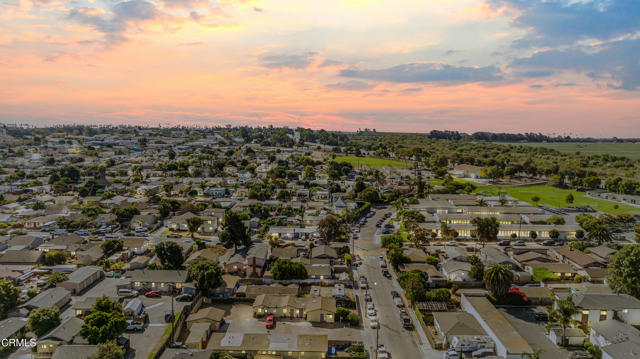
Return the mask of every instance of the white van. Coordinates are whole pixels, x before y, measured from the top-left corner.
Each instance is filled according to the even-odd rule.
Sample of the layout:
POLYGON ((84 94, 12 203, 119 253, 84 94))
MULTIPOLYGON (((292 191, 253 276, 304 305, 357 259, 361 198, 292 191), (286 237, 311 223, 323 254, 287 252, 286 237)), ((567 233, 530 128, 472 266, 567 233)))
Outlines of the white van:
POLYGON ((138 296, 138 292, 131 289, 125 288, 121 288, 117 290, 118 296, 125 297, 136 297, 138 296))

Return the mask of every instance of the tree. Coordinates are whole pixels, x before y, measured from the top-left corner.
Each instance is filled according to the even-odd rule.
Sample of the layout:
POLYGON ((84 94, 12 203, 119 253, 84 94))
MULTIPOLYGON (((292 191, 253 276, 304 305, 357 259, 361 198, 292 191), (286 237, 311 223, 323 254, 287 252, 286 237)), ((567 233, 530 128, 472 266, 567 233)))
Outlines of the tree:
POLYGON ((555 302, 555 309, 551 311, 550 315, 550 319, 555 321, 561 326, 562 330, 562 345, 566 347, 566 328, 573 323, 572 317, 579 312, 572 300, 572 296, 568 296, 562 299, 557 299, 555 302))
POLYGON ((228 210, 226 211, 222 226, 222 230, 219 235, 220 242, 224 245, 225 248, 232 248, 237 249, 238 246, 243 246, 248 247, 251 243, 251 239, 241 218, 237 213, 228 210))
POLYGON ((369 202, 370 203, 377 203, 381 202, 381 199, 379 193, 371 186, 360 192, 360 193, 358 198, 363 201, 369 202))
POLYGON ((124 359, 125 351, 123 347, 119 345, 114 341, 109 341, 105 343, 98 343, 98 352, 88 357, 88 359, 124 359))
POLYGON ((61 321, 59 308, 55 306, 47 307, 39 308, 32 310, 29 316, 28 324, 31 330, 39 337, 46 333, 53 328, 59 325, 61 321))
POLYGON ((609 264, 608 283, 611 289, 617 293, 623 293, 631 295, 635 297, 640 297, 640 245, 627 245, 618 251, 611 259, 609 264))
POLYGON ((537 232, 533 230, 532 229, 529 233, 529 237, 533 240, 537 239, 537 232))
POLYGON ((229 353, 222 351, 214 351, 216 352, 212 352, 211 355, 210 359, 235 359, 229 353))
POLYGON ((219 287, 223 284, 221 268, 216 261, 204 259, 197 259, 190 264, 187 269, 188 269, 189 277, 196 282, 196 285, 199 290, 206 295, 208 295, 210 291, 219 287))
POLYGON ((85 317, 84 322, 80 331, 81 336, 91 344, 103 343, 117 339, 124 331, 128 325, 125 317, 122 312, 122 308, 118 302, 112 301, 104 295, 102 298, 98 299, 92 307, 92 313, 85 317))
POLYGON ((8 312, 12 309, 17 305, 19 296, 21 291, 12 284, 12 283, 6 280, 0 280, 0 318, 4 318, 8 312))
POLYGON ((575 233, 575 237, 578 239, 583 239, 585 234, 584 235, 584 231, 580 229, 577 229, 575 233))
POLYGON ((559 238, 560 234, 558 230, 554 229, 553 228, 550 232, 549 230, 549 237, 555 240, 559 238))
POLYGON ((612 234, 607 226, 601 223, 595 225, 587 231, 588 239, 597 241, 598 243, 609 242, 613 240, 612 234))
POLYGON ((182 248, 176 243, 172 241, 166 241, 158 244, 155 249, 155 252, 159 259, 162 265, 166 269, 177 269, 181 268, 184 261, 184 258, 182 252, 182 248))
POLYGON ((574 201, 574 196, 570 193, 568 194, 567 194, 565 198, 565 202, 568 204, 572 204, 574 201))
POLYGON ((475 279, 478 280, 482 280, 484 276, 484 265, 480 259, 480 258, 474 255, 468 257, 467 261, 472 265, 470 272, 470 276, 475 279))
POLYGON ((306 165, 304 169, 304 178, 307 179, 315 179, 315 169, 313 166, 309 165, 306 165))
POLYGON ((286 259, 277 259, 271 265, 271 272, 275 280, 303 280, 308 278, 308 273, 306 268, 303 264, 286 259))
POLYGON ((400 197, 393 201, 392 205, 397 212, 401 211, 406 207, 407 201, 405 197, 400 197))
POLYGON ((395 247, 388 251, 387 256, 390 262, 394 268, 397 268, 400 264, 409 262, 409 258, 404 255, 402 249, 400 248, 395 247))
POLYGON ((111 212, 117 216, 116 220, 120 223, 125 223, 130 221, 133 217, 134 216, 140 214, 140 212, 138 208, 134 206, 127 206, 129 207, 114 208, 111 212))
POLYGON ((318 224, 318 232, 320 237, 328 241, 334 241, 341 238, 344 234, 344 229, 337 216, 331 215, 326 215, 318 224))
POLYGON ((45 254, 44 263, 50 266, 67 263, 66 262, 68 258, 68 255, 66 251, 54 250, 56 251, 50 251, 45 254))
MULTIPOLYGON (((411 306, 417 301, 423 300, 425 296, 425 292, 424 279, 420 278, 416 276, 411 276, 407 278, 404 288, 406 293, 407 299, 411 302, 411 306)), ((420 274, 417 275, 420 276, 420 274)))
POLYGON ((194 238, 194 233, 198 231, 201 226, 204 222, 202 218, 195 216, 186 219, 188 230, 190 233, 192 238, 194 238))
POLYGON ((109 299, 105 294, 101 297, 96 299, 96 300, 92 307, 93 312, 99 311, 106 312, 123 312, 120 304, 118 301, 109 299))
POLYGON ((488 290, 496 297, 501 297, 505 296, 508 292, 510 287, 513 282, 513 272, 505 265, 493 265, 484 273, 483 280, 488 290))
POLYGON ((475 217, 471 222, 475 227, 476 234, 479 241, 484 244, 489 241, 493 241, 497 240, 497 236, 499 232, 499 223, 495 217, 484 218, 480 217, 475 217))
POLYGON ((68 275, 64 273, 60 272, 54 272, 52 273, 46 277, 46 282, 48 286, 52 287, 56 287, 58 282, 59 283, 68 280, 68 275))
POLYGON ((342 307, 337 307, 336 310, 336 318, 337 316, 340 320, 341 321, 347 320, 348 316, 351 312, 349 309, 342 307))
POLYGON ((360 322, 360 318, 356 313, 350 312, 347 318, 347 319, 351 326, 358 326, 360 322))
POLYGON ((122 251, 123 247, 123 241, 116 239, 109 239, 102 243, 101 247, 105 256, 109 257, 110 256, 117 252, 122 251))
POLYGON ((531 197, 531 199, 535 204, 537 206, 539 201, 541 200, 539 196, 535 195, 531 197))
POLYGON ((436 265, 440 263, 440 260, 434 256, 430 255, 429 254, 426 258, 425 263, 428 264, 436 266, 436 265))
POLYGON ((544 350, 540 349, 539 349, 531 353, 523 353, 521 356, 522 359, 540 359, 542 354, 544 350))
POLYGON ((410 240, 413 241, 416 246, 416 247, 421 248, 427 245, 429 241, 430 237, 430 230, 423 228, 418 227, 418 228, 411 233, 409 237, 410 240))

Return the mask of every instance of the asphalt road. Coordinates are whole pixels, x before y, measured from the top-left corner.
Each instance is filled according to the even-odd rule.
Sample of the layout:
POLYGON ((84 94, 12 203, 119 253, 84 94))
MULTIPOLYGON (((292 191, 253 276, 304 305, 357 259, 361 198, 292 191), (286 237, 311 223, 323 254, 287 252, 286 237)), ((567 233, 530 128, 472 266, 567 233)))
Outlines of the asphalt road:
MULTIPOLYGON (((371 296, 378 312, 377 316, 380 327, 378 334, 378 344, 384 344, 392 358, 407 359, 421 358, 434 359, 441 358, 441 352, 432 350, 424 335, 414 314, 407 309, 413 320, 417 325, 415 330, 406 330, 402 326, 398 309, 393 302, 391 291, 395 290, 401 293, 400 288, 395 278, 389 279, 382 276, 382 270, 378 262, 378 256, 383 255, 380 244, 380 236, 375 225, 376 221, 391 210, 376 210, 375 216, 368 219, 367 224, 361 228, 359 239, 355 241, 355 254, 362 256, 363 264, 357 268, 357 276, 362 275, 367 277, 370 288, 368 292, 371 296)), ((369 320, 366 316, 366 304, 364 300, 364 290, 359 290, 358 293, 364 317, 363 343, 368 350, 375 348, 376 343, 376 330, 369 327, 369 320)), ((375 352, 371 351, 371 357, 375 359, 375 352)))

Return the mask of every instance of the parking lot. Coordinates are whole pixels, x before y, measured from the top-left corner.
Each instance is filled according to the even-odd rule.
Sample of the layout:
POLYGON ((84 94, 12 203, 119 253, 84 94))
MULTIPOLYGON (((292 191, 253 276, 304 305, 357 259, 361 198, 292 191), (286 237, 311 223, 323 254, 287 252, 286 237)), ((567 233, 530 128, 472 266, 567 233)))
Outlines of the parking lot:
POLYGON ((358 342, 362 341, 361 334, 361 330, 357 328, 344 327, 340 324, 333 326, 328 324, 324 325, 313 324, 303 320, 290 320, 277 318, 275 327, 272 329, 266 329, 264 319, 258 319, 253 316, 253 310, 251 305, 243 304, 235 304, 232 308, 219 306, 227 310, 225 320, 227 324, 226 332, 258 333, 281 334, 327 334, 330 340, 350 340, 358 342))
POLYGON ((529 344, 535 350, 542 350, 540 359, 550 359, 567 358, 570 352, 558 347, 550 340, 546 336, 545 323, 536 321, 533 313, 541 308, 498 308, 507 320, 516 330, 529 344))

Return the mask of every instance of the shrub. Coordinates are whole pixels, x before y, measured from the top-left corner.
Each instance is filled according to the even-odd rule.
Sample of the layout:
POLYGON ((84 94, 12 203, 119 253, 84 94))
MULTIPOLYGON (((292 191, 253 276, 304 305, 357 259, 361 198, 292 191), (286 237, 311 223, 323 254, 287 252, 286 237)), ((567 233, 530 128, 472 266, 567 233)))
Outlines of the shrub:
POLYGON ((360 317, 355 313, 350 313, 347 318, 347 319, 351 326, 358 326, 360 323, 360 317))
POLYGON ((448 289, 444 288, 440 288, 438 289, 430 290, 425 293, 425 300, 427 301, 446 302, 450 301, 451 297, 451 293, 448 289))
POLYGON ((435 265, 439 264, 440 260, 434 256, 430 255, 429 254, 426 258, 425 262, 428 264, 435 265))

